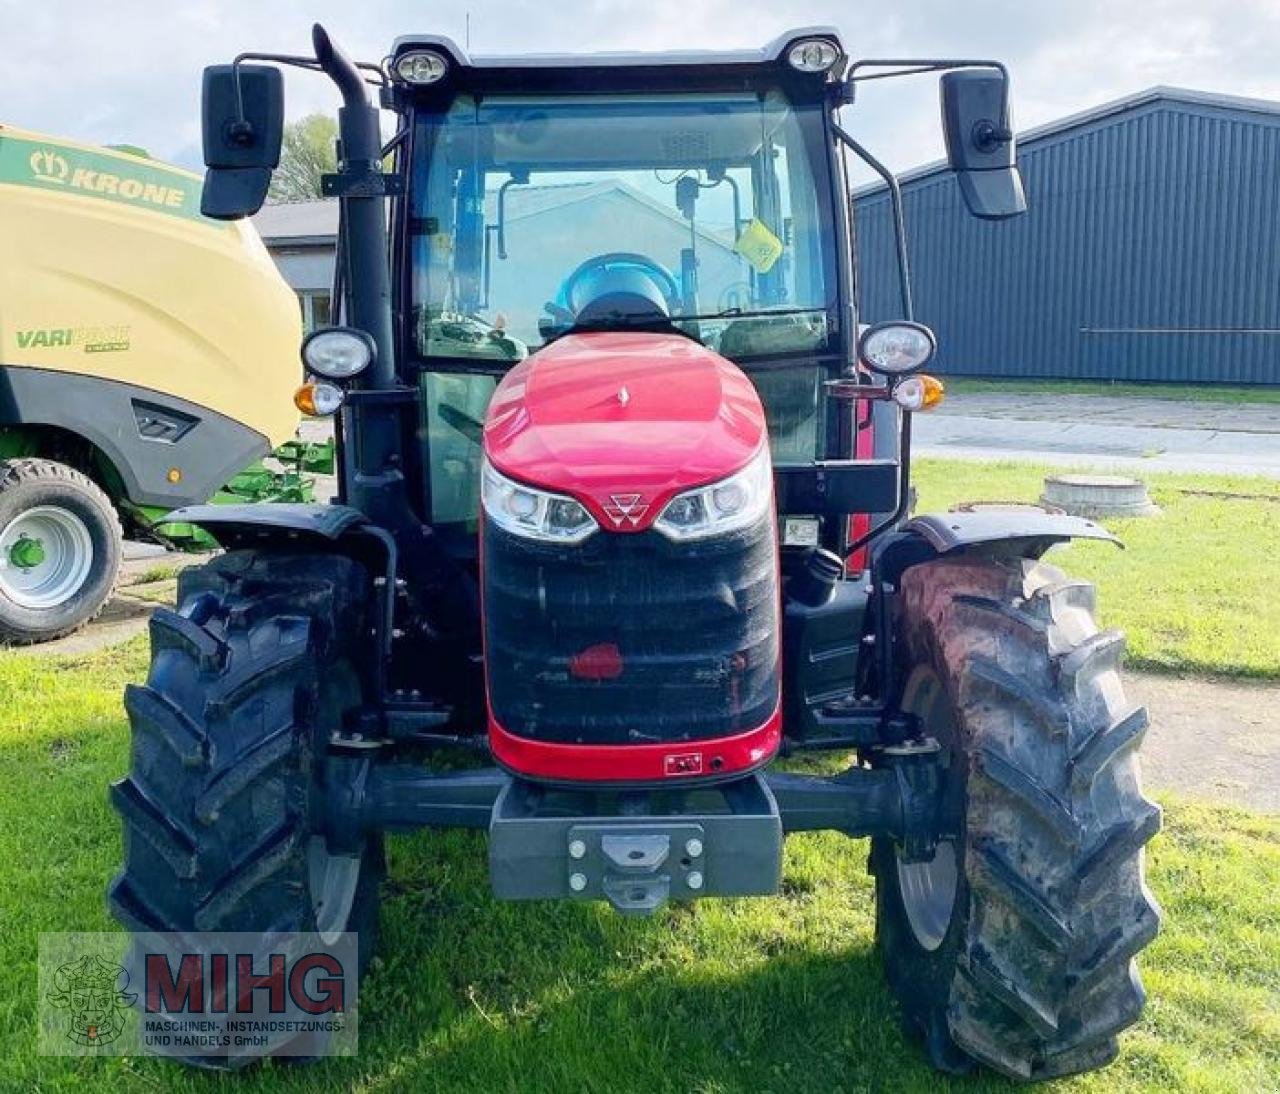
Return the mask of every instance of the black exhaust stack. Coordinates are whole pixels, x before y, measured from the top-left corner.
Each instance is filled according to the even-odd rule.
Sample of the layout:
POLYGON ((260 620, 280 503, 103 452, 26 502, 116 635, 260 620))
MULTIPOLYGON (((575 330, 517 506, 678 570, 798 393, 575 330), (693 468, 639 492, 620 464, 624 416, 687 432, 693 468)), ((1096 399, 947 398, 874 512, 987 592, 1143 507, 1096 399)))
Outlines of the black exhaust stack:
POLYGON ((407 402, 387 397, 400 387, 395 358, 385 205, 388 176, 382 172, 382 146, 378 111, 371 101, 361 70, 318 23, 311 30, 316 62, 340 90, 345 104, 338 110, 339 136, 338 173, 324 178, 325 193, 337 196, 341 204, 339 254, 344 270, 346 324, 369 333, 376 347, 375 361, 355 382, 354 398, 342 410, 343 501, 365 513, 374 523, 393 530, 417 522, 407 498, 403 472, 401 407, 407 402), (360 401, 361 393, 377 391, 381 397, 360 401))
POLYGON ((386 227, 381 165, 382 147, 378 110, 370 101, 365 81, 355 64, 318 23, 311 30, 316 60, 340 91, 345 103, 338 113, 340 142, 338 172, 334 189, 342 204, 345 255, 348 268, 346 281, 349 324, 367 332, 374 340, 378 352, 361 385, 383 389, 396 383, 386 227))

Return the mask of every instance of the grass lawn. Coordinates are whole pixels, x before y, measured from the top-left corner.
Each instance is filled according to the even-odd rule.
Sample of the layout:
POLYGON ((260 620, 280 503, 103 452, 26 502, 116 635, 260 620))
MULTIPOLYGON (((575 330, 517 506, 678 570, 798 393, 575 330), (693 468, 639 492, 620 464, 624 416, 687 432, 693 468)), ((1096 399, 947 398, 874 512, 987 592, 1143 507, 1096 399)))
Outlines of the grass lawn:
MULTIPOLYGON (((1151 473, 1143 476, 1153 499, 1163 510, 1160 516, 1105 522, 1126 545, 1124 552, 1104 543, 1082 542, 1053 551, 1048 560, 1074 575, 1097 582, 1102 625, 1120 628, 1128 635, 1128 665, 1142 669, 1280 679, 1280 483, 1262 478, 1151 473)), ((913 479, 919 491, 918 513, 944 510, 959 502, 978 500, 1036 502, 1045 476, 1064 469, 1020 463, 988 463, 920 458, 913 462, 913 479)))
MULTIPOLYGON (((381 953, 363 996, 360 1056, 306 1068, 267 1067, 227 1080, 150 1059, 72 1060, 34 1055, 35 953, 41 931, 110 929, 102 892, 120 857, 118 823, 106 804, 106 784, 126 768, 127 728, 119 700, 121 686, 145 672, 145 643, 137 641, 83 660, 51 660, 0 654, 0 778, 9 789, 0 799, 0 1090, 7 1091, 519 1091, 961 1091, 976 1094, 1015 1088, 994 1077, 951 1083, 933 1074, 899 1032, 873 947, 871 885, 864 871, 867 843, 828 834, 793 837, 788 844, 783 897, 670 907, 653 920, 629 920, 596 905, 497 905, 489 896, 482 838, 470 833, 393 838, 381 953)), ((1150 881, 1166 911, 1167 927, 1143 963, 1151 1004, 1144 1022, 1124 1036, 1122 1059, 1103 1073, 1041 1089, 1074 1092, 1274 1091, 1280 1070, 1280 820, 1168 801, 1166 830, 1151 848, 1150 881)))
POLYGON ((944 377, 949 394, 1076 394, 1155 398, 1185 401, 1280 404, 1280 386, 1189 385, 1164 383, 1143 383, 1100 381, 1038 380, 955 377, 944 377))

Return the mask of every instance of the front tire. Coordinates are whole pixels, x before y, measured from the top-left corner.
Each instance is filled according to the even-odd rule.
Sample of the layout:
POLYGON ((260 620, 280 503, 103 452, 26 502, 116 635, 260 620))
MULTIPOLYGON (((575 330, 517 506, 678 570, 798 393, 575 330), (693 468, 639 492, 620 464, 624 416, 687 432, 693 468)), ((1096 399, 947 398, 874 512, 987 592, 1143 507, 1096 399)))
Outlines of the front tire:
POLYGON ((104 492, 82 473, 57 462, 39 459, 20 459, 0 462, 0 643, 27 645, 53 640, 78 630, 101 613, 116 583, 121 560, 123 533, 115 510, 104 492))
POLYGON ((1048 1079, 1102 1067, 1118 1053, 1117 1034, 1139 1018, 1145 999, 1133 958, 1157 933, 1160 914, 1144 880, 1142 849, 1160 827, 1160 810, 1142 795, 1136 750, 1147 725, 1145 710, 1125 702, 1117 669, 1124 641, 1117 632, 1099 631, 1093 619, 1094 588, 1040 562, 960 558, 917 565, 902 576, 898 655, 910 664, 902 704, 942 746, 946 767, 941 798, 945 839, 930 863, 907 863, 891 839, 873 840, 871 864, 877 887, 877 936, 890 986, 935 1067, 960 1073, 980 1063, 1018 1079, 1048 1079))
MULTIPOLYGON (((383 859, 381 836, 369 837, 355 852, 329 844, 322 809, 334 773, 327 759, 329 738, 361 703, 359 648, 366 631, 367 576, 359 565, 343 557, 239 551, 182 572, 177 612, 159 609, 151 621, 152 663, 147 685, 129 687, 124 698, 132 729, 131 773, 112 786, 112 801, 124 821, 125 865, 108 890, 111 912, 130 930, 151 932, 358 933, 360 974, 374 950, 383 859)), ((249 1058, 189 1057, 196 1066, 233 1067, 252 1062, 249 1058)))

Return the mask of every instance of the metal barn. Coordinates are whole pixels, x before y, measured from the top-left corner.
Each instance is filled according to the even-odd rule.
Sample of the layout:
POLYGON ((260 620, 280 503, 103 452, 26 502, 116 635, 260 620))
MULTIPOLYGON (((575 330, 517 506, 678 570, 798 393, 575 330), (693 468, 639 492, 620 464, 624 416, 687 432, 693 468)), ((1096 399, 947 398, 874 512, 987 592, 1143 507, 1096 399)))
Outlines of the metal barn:
MULTIPOLYGON (((954 176, 940 163, 901 176, 918 317, 939 335, 938 372, 954 375, 1280 385, 1280 104, 1161 86, 1022 134, 1019 155, 1031 212, 1008 222, 987 223, 966 216, 954 176)), ((887 190, 877 184, 855 192, 863 322, 901 316, 887 190)))

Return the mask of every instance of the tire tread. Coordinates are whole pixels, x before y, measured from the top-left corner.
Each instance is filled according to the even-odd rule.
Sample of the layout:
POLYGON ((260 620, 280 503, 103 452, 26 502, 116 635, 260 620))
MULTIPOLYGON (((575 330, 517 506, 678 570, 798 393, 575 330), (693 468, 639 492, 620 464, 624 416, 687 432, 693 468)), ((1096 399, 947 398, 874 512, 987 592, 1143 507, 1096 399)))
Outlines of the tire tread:
MULTIPOLYGON (((1096 598, 1092 587, 1036 560, 1000 561, 975 557, 935 560, 907 569, 901 581, 904 652, 912 664, 938 665, 961 727, 969 796, 962 927, 945 998, 915 996, 899 971, 887 969, 908 1017, 922 1031, 941 1004, 952 1040, 969 1057, 1007 1075, 1025 1080, 1059 1077, 1102 1066, 1116 1057, 1118 1033, 1138 1018, 1145 998, 1133 959, 1159 932, 1160 912, 1146 887, 1141 860, 1144 846, 1159 830, 1161 810, 1141 794, 1137 753, 1148 723, 1145 709, 1124 703, 1118 673, 1125 642, 1119 631, 1099 630, 1092 616, 1096 598)), ((878 887, 896 884, 891 849, 871 856, 878 887)), ((903 928, 884 929, 880 937, 904 938, 903 928)))

